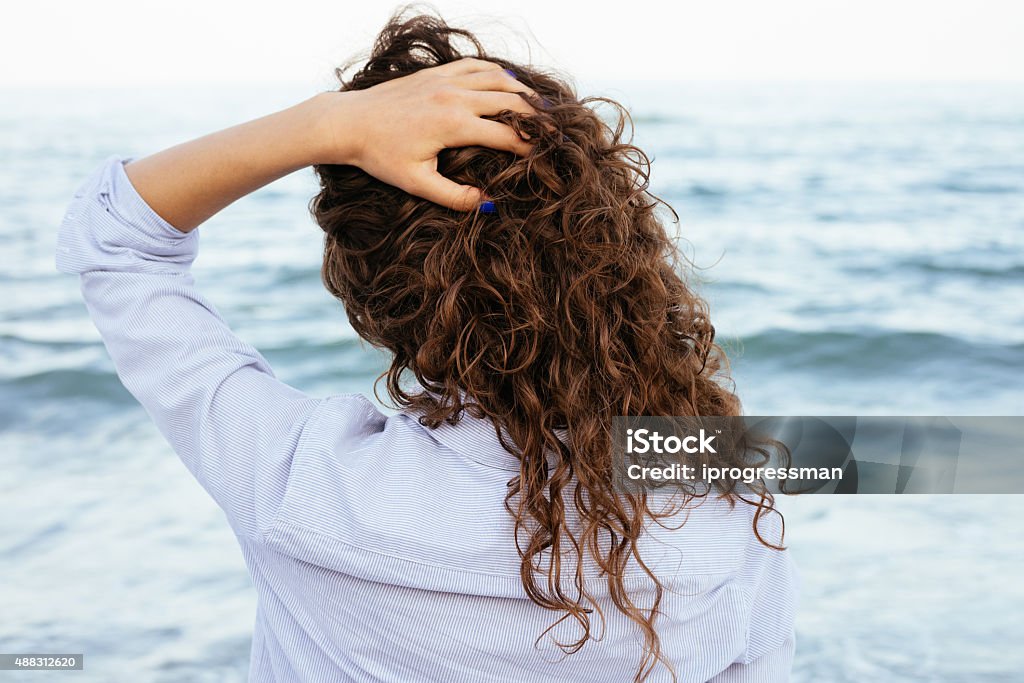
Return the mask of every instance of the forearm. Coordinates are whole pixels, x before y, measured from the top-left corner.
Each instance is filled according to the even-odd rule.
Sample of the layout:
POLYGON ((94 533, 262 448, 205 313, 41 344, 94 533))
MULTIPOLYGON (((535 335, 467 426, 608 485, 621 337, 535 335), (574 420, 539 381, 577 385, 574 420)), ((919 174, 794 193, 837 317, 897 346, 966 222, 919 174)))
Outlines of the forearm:
MULTIPOLYGON (((343 94, 325 93, 273 114, 184 143, 125 165, 126 173, 139 194, 162 218, 182 232, 189 232, 232 202, 292 172, 321 161, 320 155, 325 145, 325 100, 333 97, 332 106, 343 94)), ((336 117, 345 107, 334 107, 331 114, 336 117)))
POLYGON ((361 90, 322 93, 285 110, 177 146, 126 165, 127 176, 140 196, 158 215, 181 232, 189 232, 235 200, 291 172, 312 164, 352 164, 385 183, 451 208, 464 211, 476 209, 483 195, 479 189, 454 183, 437 172, 437 155, 444 148, 481 145, 525 155, 531 147, 510 126, 486 119, 507 110, 530 116, 535 109, 516 93, 536 94, 495 63, 465 58, 361 90))

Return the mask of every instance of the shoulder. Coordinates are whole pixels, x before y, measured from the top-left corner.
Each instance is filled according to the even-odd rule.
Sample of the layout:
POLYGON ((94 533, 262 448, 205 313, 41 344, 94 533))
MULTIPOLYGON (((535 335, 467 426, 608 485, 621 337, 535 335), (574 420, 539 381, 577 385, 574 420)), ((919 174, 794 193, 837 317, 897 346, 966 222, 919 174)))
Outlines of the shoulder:
MULTIPOLYGON (((742 501, 731 501, 715 496, 690 499, 680 508, 673 508, 671 500, 664 500, 666 507, 661 507, 660 501, 653 503, 651 508, 661 513, 672 511, 671 515, 659 517, 648 524, 651 538, 644 549, 648 557, 663 575, 677 581, 687 581, 696 577, 706 577, 700 580, 715 585, 735 581, 740 585, 753 565, 761 560, 757 537, 754 531, 755 507, 742 501)), ((775 536, 777 523, 763 518, 758 524, 764 538, 775 536)))
POLYGON ((785 647, 787 642, 791 644, 795 637, 794 628, 800 588, 800 578, 790 551, 785 544, 785 523, 782 514, 774 510, 756 516, 756 508, 752 507, 750 515, 752 523, 743 570, 736 579, 744 594, 749 612, 746 661, 750 662, 785 647))
POLYGON ((707 560, 728 572, 728 577, 722 576, 736 600, 736 608, 742 616, 737 616, 746 626, 746 644, 742 661, 748 663, 774 652, 778 652, 794 639, 794 628, 800 582, 798 573, 785 539, 785 520, 781 512, 738 500, 732 503, 722 499, 710 499, 694 509, 700 513, 691 516, 690 522, 697 522, 693 530, 702 529, 703 550, 707 560))
POLYGON ((371 437, 384 431, 389 418, 381 412, 375 404, 360 393, 331 395, 321 400, 311 416, 306 428, 306 447, 327 446, 337 446, 340 442, 358 440, 371 437))

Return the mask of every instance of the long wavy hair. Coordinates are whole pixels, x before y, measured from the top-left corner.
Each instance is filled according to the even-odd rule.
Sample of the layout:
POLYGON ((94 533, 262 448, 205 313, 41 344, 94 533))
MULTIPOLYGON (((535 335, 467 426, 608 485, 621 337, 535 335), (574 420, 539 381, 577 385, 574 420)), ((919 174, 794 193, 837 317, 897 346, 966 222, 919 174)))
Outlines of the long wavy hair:
MULTIPOLYGON (((351 166, 317 165, 321 189, 310 208, 325 237, 322 279, 329 291, 344 304, 350 323, 361 338, 392 353, 391 365, 381 377, 394 404, 418 412, 427 427, 457 422, 464 412, 491 420, 504 447, 519 460, 519 472, 510 482, 505 506, 514 519, 522 583, 531 601, 579 624, 580 639, 558 645, 568 654, 579 650, 592 636, 592 614, 604 617, 583 579, 584 562, 597 563, 615 606, 641 628, 645 643, 635 680, 644 680, 659 661, 676 673, 663 654, 655 625, 664 587, 640 557, 638 542, 647 521, 658 517, 644 494, 624 494, 613 487, 611 425, 614 415, 739 416, 741 402, 727 385, 726 364, 705 304, 680 275, 684 263, 660 216, 659 206, 677 222, 676 212, 648 191, 649 158, 625 137, 630 115, 611 99, 578 97, 567 80, 548 71, 489 55, 472 34, 428 15, 403 16, 400 11, 381 32, 367 61, 350 76, 338 69, 341 90, 358 90, 465 57, 486 59, 506 67, 539 95, 536 117, 506 111, 496 117, 535 143, 526 157, 476 146, 443 151, 438 170, 457 182, 481 188, 496 202, 497 213, 457 212, 410 195, 351 166), (656 586, 650 608, 641 607, 624 588, 623 574, 633 560, 656 586), (613 122, 599 114, 598 105, 611 109, 613 122)), ((767 491, 756 501, 760 513, 773 508, 767 491)))

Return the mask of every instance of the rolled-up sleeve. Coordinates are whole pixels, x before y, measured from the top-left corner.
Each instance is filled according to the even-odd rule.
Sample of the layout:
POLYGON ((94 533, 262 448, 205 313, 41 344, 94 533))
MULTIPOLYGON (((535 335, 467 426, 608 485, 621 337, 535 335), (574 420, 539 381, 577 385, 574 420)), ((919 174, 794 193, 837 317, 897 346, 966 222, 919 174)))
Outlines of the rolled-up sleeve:
POLYGON ((62 272, 79 275, 86 306, 113 360, 122 383, 138 399, 189 470, 225 512, 237 533, 261 540, 272 525, 283 498, 293 458, 302 441, 304 430, 322 403, 277 379, 261 353, 235 336, 210 302, 197 292, 189 269, 197 254, 199 232, 182 233, 157 215, 134 189, 123 168, 129 159, 111 157, 77 190, 59 230, 55 265, 62 272))

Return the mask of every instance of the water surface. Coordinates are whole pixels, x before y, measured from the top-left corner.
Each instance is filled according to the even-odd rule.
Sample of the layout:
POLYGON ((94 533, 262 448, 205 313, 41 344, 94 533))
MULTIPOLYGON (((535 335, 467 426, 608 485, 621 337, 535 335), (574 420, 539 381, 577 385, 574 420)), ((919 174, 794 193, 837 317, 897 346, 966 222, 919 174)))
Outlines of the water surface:
MULTIPOLYGON (((1024 91, 1013 85, 764 85, 692 86, 619 84, 601 89, 632 107, 639 143, 653 158, 653 189, 677 209, 686 252, 699 267, 690 276, 712 304, 713 320, 731 357, 737 386, 749 414, 1003 415, 1024 413, 1024 91)), ((139 155, 292 103, 307 94, 291 89, 163 89, 123 91, 4 91, 0 119, 0 237, 5 247, 0 292, 0 651, 86 652, 85 681, 244 681, 256 599, 239 552, 223 516, 177 460, 119 381, 80 300, 75 279, 54 272, 55 232, 76 185, 109 154, 139 155)), ((1018 681, 1024 674, 1024 591, 1018 577, 1024 560, 1024 498, 1017 496, 805 498, 785 502, 791 544, 804 580, 795 681, 1018 681)), ((266 354, 279 377, 312 394, 371 390, 384 359, 360 344, 318 279, 320 236, 305 207, 315 187, 311 172, 302 172, 242 200, 203 227, 196 280, 236 331, 266 354)), ((66 674, 32 674, 23 680, 64 680, 66 674)))

